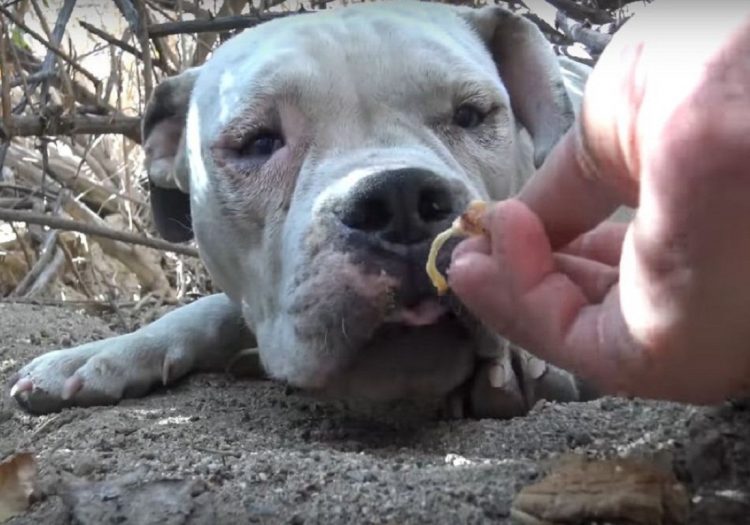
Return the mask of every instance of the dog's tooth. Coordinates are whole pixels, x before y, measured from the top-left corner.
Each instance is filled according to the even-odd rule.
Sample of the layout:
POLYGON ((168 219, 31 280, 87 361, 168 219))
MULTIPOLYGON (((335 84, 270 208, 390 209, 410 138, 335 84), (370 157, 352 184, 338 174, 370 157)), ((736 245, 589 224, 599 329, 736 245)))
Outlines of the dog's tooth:
POLYGON ((31 392, 33 389, 33 382, 28 378, 21 378, 13 385, 10 391, 10 396, 14 398, 25 392, 31 392))
POLYGON ((65 381, 62 391, 61 396, 62 400, 70 400, 76 393, 80 391, 83 386, 83 381, 81 377, 77 375, 73 375, 65 381))

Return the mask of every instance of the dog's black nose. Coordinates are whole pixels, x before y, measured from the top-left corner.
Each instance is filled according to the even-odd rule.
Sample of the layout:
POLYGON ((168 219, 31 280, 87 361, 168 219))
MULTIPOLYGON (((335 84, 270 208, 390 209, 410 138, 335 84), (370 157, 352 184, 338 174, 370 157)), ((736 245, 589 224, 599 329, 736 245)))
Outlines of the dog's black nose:
POLYGON ((449 183, 432 172, 427 170, 414 168, 404 168, 374 175, 367 178, 358 185, 337 208, 336 212, 341 222, 348 227, 364 232, 386 242, 408 245, 422 242, 432 238, 435 234, 446 227, 454 215, 456 207, 449 183))

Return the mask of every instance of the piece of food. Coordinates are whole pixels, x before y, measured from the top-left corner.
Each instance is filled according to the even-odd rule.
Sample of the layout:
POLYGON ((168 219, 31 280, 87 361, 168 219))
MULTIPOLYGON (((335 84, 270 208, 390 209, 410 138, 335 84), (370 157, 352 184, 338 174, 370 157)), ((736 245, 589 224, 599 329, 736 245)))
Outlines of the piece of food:
POLYGON ((36 474, 36 463, 31 453, 18 453, 0 463, 0 523, 25 511, 29 504, 34 489, 36 474))
POLYGON ((484 201, 474 201, 470 203, 465 212, 454 220, 450 228, 437 235, 432 244, 429 253, 426 265, 426 271, 432 283, 440 296, 448 291, 448 284, 445 278, 439 271, 436 266, 437 256, 442 246, 454 235, 481 235, 487 233, 482 223, 482 217, 486 211, 488 203, 484 201))

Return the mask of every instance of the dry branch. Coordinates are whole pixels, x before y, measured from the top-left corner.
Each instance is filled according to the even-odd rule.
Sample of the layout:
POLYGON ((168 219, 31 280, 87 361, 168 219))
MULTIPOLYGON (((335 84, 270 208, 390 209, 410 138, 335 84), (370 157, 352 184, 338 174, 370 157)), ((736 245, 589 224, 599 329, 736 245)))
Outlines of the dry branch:
POLYGON ((4 135, 8 137, 18 136, 22 137, 48 135, 101 134, 119 134, 127 137, 135 142, 140 144, 140 118, 124 116, 96 116, 92 115, 60 116, 49 118, 33 115, 24 115, 11 118, 10 125, 5 129, 0 129, 0 139, 4 135))
MULTIPOLYGON (((37 18, 51 45, 59 47, 65 32, 66 27, 76 3, 76 0, 66 0, 59 11, 54 28, 51 32, 37 0, 31 0, 31 4, 37 16, 37 18)), ((58 62, 54 53, 49 49, 42 63, 42 72, 54 70, 58 62)), ((64 68, 59 68, 60 75, 65 91, 71 99, 74 98, 73 91, 73 86, 70 78, 64 68)), ((42 89, 43 95, 46 99, 50 82, 48 77, 42 80, 42 89)))
POLYGON ((144 100, 150 100, 153 89, 153 72, 148 29, 149 21, 148 13, 142 0, 132 0, 138 16, 138 20, 136 36, 141 47, 143 68, 144 94, 144 100))
MULTIPOLYGON (((112 45, 119 48, 128 53, 134 56, 139 60, 143 60, 143 54, 138 49, 124 41, 113 36, 105 32, 86 22, 81 20, 79 23, 84 29, 112 45)), ((168 74, 173 75, 177 73, 175 69, 166 62, 162 57, 158 57, 153 63, 168 74)))
MULTIPOLYGON (((100 212, 118 212, 117 200, 126 198, 140 205, 146 204, 137 199, 131 198, 121 194, 109 181, 108 173, 99 166, 89 163, 88 167, 93 178, 81 173, 81 161, 63 154, 56 147, 49 150, 50 157, 47 172, 56 182, 70 190, 79 198, 100 212)), ((43 167, 34 151, 14 143, 8 152, 6 161, 8 166, 16 171, 16 176, 31 181, 35 181, 43 167)), ((54 190, 60 189, 55 186, 54 190)))
POLYGON ((14 24, 49 50, 70 65, 74 69, 86 77, 96 86, 100 85, 100 80, 95 76, 83 67, 72 57, 47 41, 43 36, 31 29, 15 16, 11 11, 0 5, 0 12, 11 20, 14 24))
POLYGON ((595 24, 602 24, 613 23, 614 19, 604 10, 585 6, 578 3, 573 0, 544 0, 549 4, 564 12, 566 16, 582 21, 588 21, 595 24))
POLYGON ((612 36, 607 34, 602 33, 590 28, 586 27, 583 23, 577 22, 567 17, 562 11, 558 11, 556 17, 556 25, 565 35, 589 48, 592 53, 599 54, 604 50, 611 40, 612 36))
MULTIPOLYGON (((41 255, 31 269, 18 284, 11 295, 14 296, 26 296, 34 286, 41 275, 52 265, 54 269, 52 275, 54 276, 59 268, 61 259, 55 257, 59 251, 57 244, 59 233, 53 230, 46 238, 42 248, 41 255)), ((50 272, 47 272, 48 277, 50 272)))
POLYGON ((32 212, 0 209, 0 220, 7 221, 22 222, 41 225, 60 230, 73 231, 97 237, 120 241, 125 243, 149 247, 164 251, 195 257, 199 257, 198 251, 194 248, 172 243, 162 240, 122 231, 99 225, 32 212))
MULTIPOLYGON (((294 14, 298 12, 290 13, 270 13, 251 15, 241 15, 221 17, 205 20, 190 20, 178 22, 168 22, 157 24, 152 24, 148 29, 148 33, 151 38, 162 37, 170 35, 188 33, 220 32, 238 29, 243 29, 259 25, 264 22, 294 14)), ((308 11, 300 11, 299 14, 303 14, 308 11)))

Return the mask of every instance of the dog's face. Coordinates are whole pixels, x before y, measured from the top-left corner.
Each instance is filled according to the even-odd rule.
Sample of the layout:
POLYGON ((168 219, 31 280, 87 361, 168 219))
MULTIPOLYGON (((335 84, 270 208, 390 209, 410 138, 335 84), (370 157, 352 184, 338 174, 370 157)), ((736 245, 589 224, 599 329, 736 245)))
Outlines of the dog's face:
MULTIPOLYGON (((242 304, 244 317, 257 336, 262 361, 270 375, 304 388, 378 399, 444 394, 468 378, 477 356, 492 354, 498 341, 479 327, 453 300, 436 297, 424 269, 430 243, 472 199, 498 199, 511 195, 571 121, 572 113, 554 57, 532 24, 496 8, 477 11, 425 3, 392 2, 357 6, 327 13, 299 15, 264 24, 226 42, 203 67, 161 84, 150 104, 143 126, 156 218, 167 237, 180 238, 177 226, 187 218, 181 192, 189 192, 192 227, 207 267, 222 290, 242 304)), ((451 249, 445 249, 439 266, 446 268, 451 249)))

